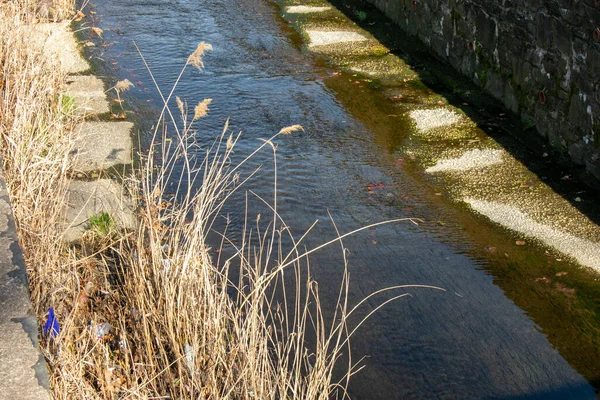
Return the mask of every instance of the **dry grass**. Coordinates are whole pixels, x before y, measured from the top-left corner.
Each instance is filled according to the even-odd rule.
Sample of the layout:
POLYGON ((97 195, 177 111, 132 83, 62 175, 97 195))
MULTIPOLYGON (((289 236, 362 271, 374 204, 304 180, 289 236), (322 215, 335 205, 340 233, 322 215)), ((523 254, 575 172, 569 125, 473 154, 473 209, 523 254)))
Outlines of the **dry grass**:
MULTIPOLYGON (((343 352, 349 355, 349 339, 357 327, 347 327, 347 319, 357 309, 347 304, 348 276, 344 274, 333 318, 325 319, 320 305, 318 286, 311 278, 308 255, 317 249, 302 251, 304 235, 296 239, 278 212, 277 199, 270 206, 269 224, 247 222, 239 241, 231 243, 223 233, 221 245, 235 249, 228 259, 213 258, 205 240, 226 201, 255 171, 243 172, 247 159, 232 167, 229 160, 239 136, 227 135, 227 126, 202 159, 191 159, 193 123, 208 112, 208 101, 189 118, 186 102, 176 99, 182 120, 177 122, 168 106, 176 87, 163 97, 164 106, 161 116, 175 127, 171 141, 157 128, 154 140, 134 177, 125 183, 138 193, 140 226, 137 232, 92 231, 80 246, 66 247, 60 240, 60 216, 66 188, 74 119, 62 112, 58 87, 64 78, 28 45, 27 30, 13 16, 22 13, 22 3, 3 4, 0 27, 3 95, 0 114, 5 175, 8 182, 28 267, 33 300, 41 321, 50 306, 54 307, 62 328, 57 338, 45 337, 41 343, 50 368, 54 398, 77 399, 179 398, 186 399, 323 399, 346 397, 346 386, 358 364, 337 365, 343 352), (188 182, 169 195, 171 182, 188 182)), ((278 136, 301 130, 300 125, 282 129, 262 144, 250 157, 271 148, 274 164, 277 160, 274 142, 278 136)), ((202 54, 212 47, 202 43, 189 59, 179 76, 183 75, 188 65, 202 67, 202 54)), ((323 245, 342 244, 347 233, 323 245)))
POLYGON ((58 255, 63 251, 56 237, 57 226, 67 183, 68 155, 72 145, 71 137, 74 121, 63 111, 58 88, 65 77, 31 45, 30 32, 27 23, 35 19, 26 10, 30 2, 17 2, 4 3, 0 8, 0 56, 2 96, 0 100, 1 144, 4 173, 9 188, 22 243, 29 263, 33 299, 35 304, 43 304, 47 294, 40 291, 41 287, 51 285, 52 290, 61 290, 53 284, 55 270, 61 268, 58 255))

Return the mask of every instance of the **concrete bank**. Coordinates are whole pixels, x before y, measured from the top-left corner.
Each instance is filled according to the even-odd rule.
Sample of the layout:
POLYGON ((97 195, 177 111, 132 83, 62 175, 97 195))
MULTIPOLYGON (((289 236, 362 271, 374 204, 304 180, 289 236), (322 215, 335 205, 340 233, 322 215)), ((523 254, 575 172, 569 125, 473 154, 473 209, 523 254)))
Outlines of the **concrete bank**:
POLYGON ((4 178, 0 175, 0 382, 2 382, 2 392, 0 398, 9 399, 50 399, 49 389, 48 371, 43 357, 38 346, 38 321, 33 313, 29 295, 27 272, 19 244, 16 229, 9 198, 4 178))

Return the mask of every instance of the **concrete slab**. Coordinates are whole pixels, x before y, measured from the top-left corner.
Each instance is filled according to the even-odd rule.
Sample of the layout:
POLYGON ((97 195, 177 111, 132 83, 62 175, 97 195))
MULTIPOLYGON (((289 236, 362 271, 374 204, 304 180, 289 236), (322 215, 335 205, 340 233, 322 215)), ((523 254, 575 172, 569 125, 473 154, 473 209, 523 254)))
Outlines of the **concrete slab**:
POLYGON ((129 122, 86 122, 80 125, 72 154, 74 158, 73 168, 77 171, 86 172, 101 169, 109 168, 116 165, 132 163, 132 146, 131 131, 133 124, 129 122))
POLYGON ((495 165, 503 162, 504 151, 497 149, 474 149, 465 152, 461 157, 453 158, 441 159, 433 166, 426 169, 427 173, 460 171, 463 171, 495 165))
POLYGON ((69 27, 69 22, 61 22, 59 23, 46 23, 31 25, 32 40, 43 52, 49 59, 55 60, 58 66, 66 73, 73 74, 84 72, 90 68, 89 64, 83 59, 78 49, 77 42, 73 33, 69 27))
POLYGON ((331 9, 331 7, 325 6, 305 6, 302 5, 298 6, 290 6, 285 9, 286 12, 292 14, 300 14, 317 13, 327 11, 331 9))
POLYGON ((64 212, 65 216, 63 240, 68 243, 80 240, 89 228, 89 217, 103 213, 108 213, 113 219, 117 227, 121 229, 136 229, 137 221, 134 213, 135 205, 132 199, 123 193, 121 185, 109 179, 101 179, 92 182, 80 181, 74 181, 69 185, 67 200, 64 212))
POLYGON ((308 46, 309 48, 338 44, 342 43, 357 42, 367 41, 369 39, 358 32, 352 31, 334 31, 312 30, 306 30, 310 42, 308 46))
POLYGON ((581 264, 594 269, 600 272, 600 242, 595 242, 572 235, 536 221, 521 210, 510 205, 492 201, 486 201, 478 199, 467 198, 463 200, 471 206, 474 210, 500 225, 530 237, 532 237, 574 259, 581 264))
POLYGON ((69 76, 65 86, 65 95, 72 97, 74 99, 75 113, 81 115, 106 113, 110 111, 109 103, 106 98, 103 81, 94 76, 69 76))
POLYGON ((4 180, 0 176, 0 381, 2 385, 2 391, 1 398, 12 399, 50 399, 48 388, 48 373, 46 365, 38 346, 38 321, 32 313, 26 271, 23 258, 19 246, 11 208, 4 180))

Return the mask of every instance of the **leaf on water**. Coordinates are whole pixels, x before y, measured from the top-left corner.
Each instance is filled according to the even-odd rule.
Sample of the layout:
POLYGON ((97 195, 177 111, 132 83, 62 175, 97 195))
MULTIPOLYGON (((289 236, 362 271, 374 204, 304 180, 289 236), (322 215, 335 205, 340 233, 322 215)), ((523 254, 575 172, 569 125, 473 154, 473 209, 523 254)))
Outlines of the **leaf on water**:
POLYGON ((101 28, 95 27, 91 27, 91 30, 100 37, 104 36, 103 35, 103 30, 101 28))
POLYGON ((304 131, 303 127, 300 125, 291 125, 280 130, 279 133, 280 134, 289 135, 294 132, 299 131, 304 131))
POLYGON ((80 10, 79 11, 78 9, 77 14, 74 20, 75 22, 79 22, 84 18, 87 16, 80 10))
POLYGON ((516 241, 515 244, 519 246, 522 246, 526 244, 524 241, 516 241))

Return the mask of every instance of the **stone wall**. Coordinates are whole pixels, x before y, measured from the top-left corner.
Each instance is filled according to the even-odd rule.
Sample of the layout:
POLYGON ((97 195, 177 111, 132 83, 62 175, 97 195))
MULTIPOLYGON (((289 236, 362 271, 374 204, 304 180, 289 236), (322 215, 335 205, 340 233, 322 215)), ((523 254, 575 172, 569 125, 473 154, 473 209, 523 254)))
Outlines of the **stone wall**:
POLYGON ((559 151, 567 152, 574 163, 583 166, 600 180, 600 0, 367 0, 375 5, 407 32, 416 36, 434 52, 522 117, 525 124, 534 124, 538 131, 559 151))

